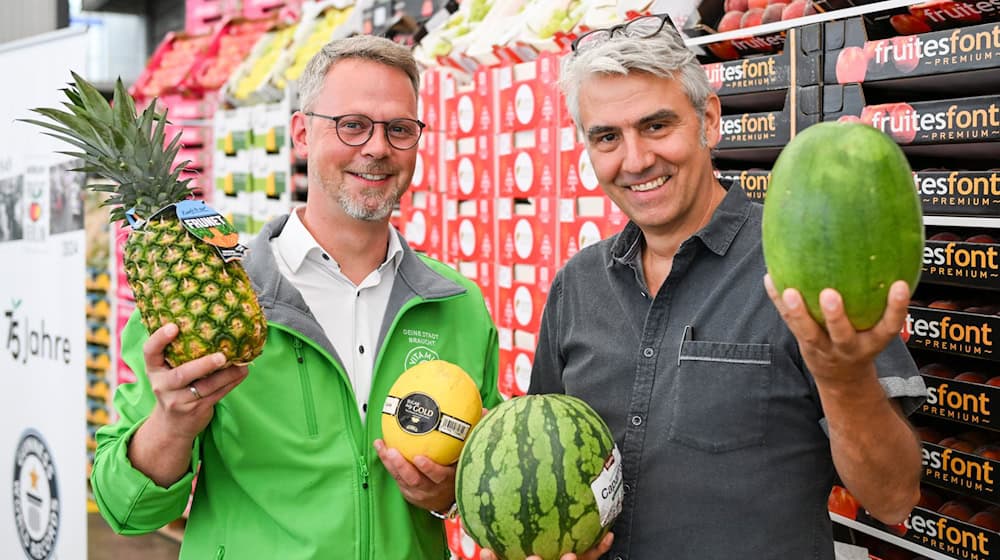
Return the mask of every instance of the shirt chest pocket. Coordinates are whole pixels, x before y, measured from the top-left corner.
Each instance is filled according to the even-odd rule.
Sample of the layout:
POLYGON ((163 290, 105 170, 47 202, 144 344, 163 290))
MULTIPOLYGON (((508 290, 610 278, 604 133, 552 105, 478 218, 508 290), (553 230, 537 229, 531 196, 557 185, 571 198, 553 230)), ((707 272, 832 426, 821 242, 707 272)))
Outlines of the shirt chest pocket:
POLYGON ((670 403, 672 418, 667 436, 671 441, 708 452, 718 453, 763 444, 767 427, 769 389, 771 382, 771 347, 767 344, 745 344, 687 340, 682 343, 678 356, 678 368, 670 403))

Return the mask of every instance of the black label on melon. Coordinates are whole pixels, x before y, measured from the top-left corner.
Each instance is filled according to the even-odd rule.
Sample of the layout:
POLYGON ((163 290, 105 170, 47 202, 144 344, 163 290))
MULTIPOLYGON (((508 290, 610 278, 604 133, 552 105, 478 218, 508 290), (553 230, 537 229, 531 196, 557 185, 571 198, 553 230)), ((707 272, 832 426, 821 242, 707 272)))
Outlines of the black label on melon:
POLYGON ((440 413, 437 403, 428 395, 421 393, 411 393, 402 399, 396 412, 396 418, 400 428, 409 433, 416 434, 425 434, 435 429, 439 421, 440 413))

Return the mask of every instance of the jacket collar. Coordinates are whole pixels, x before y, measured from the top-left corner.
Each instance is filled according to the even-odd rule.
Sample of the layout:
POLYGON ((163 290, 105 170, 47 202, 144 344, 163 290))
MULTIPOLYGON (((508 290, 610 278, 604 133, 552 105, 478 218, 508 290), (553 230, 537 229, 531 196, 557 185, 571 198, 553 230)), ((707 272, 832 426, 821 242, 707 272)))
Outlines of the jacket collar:
MULTIPOLYGON (((288 214, 276 218, 270 222, 249 242, 246 256, 243 263, 268 321, 290 327, 313 339, 337 358, 336 352, 315 319, 298 290, 279 272, 270 243, 272 239, 280 234, 288 220, 288 214)), ((414 297, 430 300, 451 297, 465 293, 465 288, 433 271, 409 246, 399 233, 393 229, 402 249, 402 257, 399 262, 397 275, 386 311, 386 318, 395 317, 405 303, 414 297)), ((383 322, 380 345, 391 323, 391 319, 383 322)))

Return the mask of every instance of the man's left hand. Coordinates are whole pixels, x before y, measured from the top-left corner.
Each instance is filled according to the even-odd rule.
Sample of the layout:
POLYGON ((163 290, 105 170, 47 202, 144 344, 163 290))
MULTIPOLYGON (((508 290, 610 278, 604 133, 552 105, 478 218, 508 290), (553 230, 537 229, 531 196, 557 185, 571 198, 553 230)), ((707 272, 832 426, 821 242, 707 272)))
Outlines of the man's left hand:
POLYGON ((849 381, 851 377, 859 375, 894 338, 899 336, 906 318, 909 299, 909 288, 904 280, 895 282, 889 290, 886 310, 878 323, 868 330, 856 331, 847 318, 842 298, 838 292, 829 288, 822 291, 819 298, 825 322, 825 328, 812 319, 799 291, 789 288, 779 295, 768 274, 764 279, 767 293, 798 342, 805 362, 815 377, 835 382, 849 381))
POLYGON ((382 439, 378 439, 373 443, 379 457, 389 473, 395 480, 405 499, 413 505, 432 511, 443 512, 451 506, 455 498, 455 479, 456 467, 437 464, 425 456, 416 456, 411 464, 397 449, 387 447, 382 439))

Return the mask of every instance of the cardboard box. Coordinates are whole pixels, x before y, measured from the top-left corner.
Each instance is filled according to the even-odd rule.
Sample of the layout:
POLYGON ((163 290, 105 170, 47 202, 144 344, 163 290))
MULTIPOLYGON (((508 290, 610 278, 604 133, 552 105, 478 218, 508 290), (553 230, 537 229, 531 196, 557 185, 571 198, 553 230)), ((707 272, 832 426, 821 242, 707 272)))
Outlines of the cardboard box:
POLYGON ((525 395, 529 388, 532 364, 534 357, 534 349, 515 348, 505 354, 505 359, 501 362, 498 383, 498 388, 501 394, 506 398, 525 395))
POLYGON ((823 60, 821 29, 819 25, 814 24, 801 28, 793 29, 790 42, 794 42, 794 46, 788 45, 780 53, 754 56, 733 60, 703 64, 710 83, 717 94, 723 98, 723 105, 727 104, 726 97, 743 94, 786 90, 794 85, 801 86, 814 85, 821 82, 821 72, 823 60))
POLYGON ((498 131, 503 132, 537 129, 541 127, 553 127, 557 124, 560 92, 557 85, 559 70, 559 58, 551 53, 543 53, 537 59, 519 64, 503 66, 496 70, 497 93, 499 104, 499 114, 498 131))
POLYGON ((618 233, 623 229, 628 219, 613 202, 602 194, 593 196, 560 199, 560 226, 558 265, 560 266, 584 248, 618 233))
POLYGON ((499 265, 499 276, 511 275, 512 281, 510 287, 503 287, 504 280, 498 279, 498 306, 500 310, 499 319, 503 325, 536 336, 539 328, 546 298, 555 272, 552 267, 523 264, 505 265, 499 265))
POLYGON ((1000 356, 994 347, 997 329, 1000 328, 1000 317, 956 311, 910 306, 903 334, 904 341, 911 347, 995 361, 1000 361, 1000 356))
MULTIPOLYGON (((460 138, 484 134, 492 136, 496 129, 494 119, 494 105, 495 93, 493 73, 493 69, 478 69, 473 75, 473 80, 468 84, 454 84, 454 91, 453 96, 446 88, 445 110, 447 132, 450 137, 460 138)), ((445 84, 447 89, 452 87, 449 82, 445 84)))
POLYGON ((600 186, 584 143, 577 130, 573 125, 558 128, 559 156, 558 168, 559 178, 557 187, 559 196, 565 198, 601 193, 600 186))
POLYGON ((893 137, 900 144, 906 146, 935 145, 934 149, 914 150, 907 153, 937 157, 946 157, 953 155, 959 157, 994 157, 996 148, 988 143, 1000 141, 1000 104, 995 96, 984 96, 930 101, 885 103, 870 105, 866 104, 863 86, 856 84, 824 86, 824 120, 859 121, 879 129, 893 137), (942 151, 938 147, 950 144, 982 144, 976 148, 964 147, 950 151, 942 151))
POLYGON ((555 128, 543 125, 536 130, 529 130, 503 133, 499 135, 497 142, 498 178, 499 195, 505 197, 553 196, 557 194, 557 166, 555 128))
POLYGON ((557 210, 557 198, 540 196, 528 199, 499 199, 497 212, 498 222, 498 262, 503 264, 520 263, 554 266, 556 261, 557 233, 558 229, 557 210), (507 214, 512 211, 512 215, 507 214))
POLYGON ((914 171, 914 182, 921 200, 924 215, 986 216, 995 217, 1000 216, 1000 169, 991 171, 914 171))
POLYGON ((496 195, 495 178, 491 146, 492 142, 487 140, 484 136, 459 138, 454 142, 455 154, 453 158, 446 160, 447 194, 451 197, 458 199, 471 199, 478 198, 493 199, 496 195))
POLYGON ((925 442, 922 447, 923 465, 922 480, 929 484, 955 491, 994 503, 1000 501, 1000 492, 998 488, 1000 461, 925 442))
POLYGON ((769 148, 778 151, 788 143, 792 135, 821 120, 823 115, 821 102, 824 94, 819 85, 789 88, 783 109, 760 112, 731 114, 723 115, 720 121, 721 138, 716 150, 720 150, 719 157, 725 159, 739 159, 743 150, 750 149, 769 148))
POLYGON ((921 414, 974 426, 996 430, 1000 429, 1000 418, 992 416, 993 409, 1000 405, 1000 388, 989 385, 980 384, 939 377, 924 375, 923 378, 928 390, 928 397, 919 410, 921 414))
POLYGON ((1000 538, 1000 534, 921 507, 915 507, 903 524, 889 527, 872 518, 862 510, 858 517, 857 522, 867 525, 936 552, 950 558, 991 558, 993 552, 999 550, 997 542, 1000 538))
POLYGON ((962 84, 973 85, 984 76, 980 71, 1000 68, 1000 23, 995 22, 968 27, 930 32, 930 26, 921 27, 928 32, 877 39, 869 39, 869 33, 863 18, 826 22, 826 53, 824 69, 824 82, 829 84, 866 83, 922 76, 933 77, 933 81, 942 84, 946 82, 957 91, 965 90, 962 84))
POLYGON ((923 266, 920 281, 935 284, 944 284, 975 288, 1000 289, 1000 245, 985 243, 975 243, 927 240, 923 253, 923 266))
POLYGON ((771 175, 770 170, 754 169, 748 170, 716 170, 715 173, 717 178, 721 181, 728 182, 743 189, 747 196, 753 201, 763 203, 765 198, 771 175))

